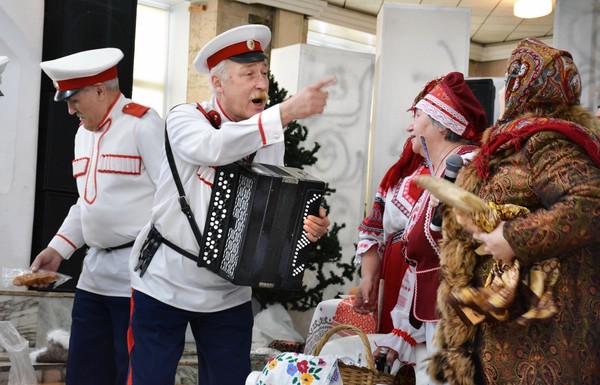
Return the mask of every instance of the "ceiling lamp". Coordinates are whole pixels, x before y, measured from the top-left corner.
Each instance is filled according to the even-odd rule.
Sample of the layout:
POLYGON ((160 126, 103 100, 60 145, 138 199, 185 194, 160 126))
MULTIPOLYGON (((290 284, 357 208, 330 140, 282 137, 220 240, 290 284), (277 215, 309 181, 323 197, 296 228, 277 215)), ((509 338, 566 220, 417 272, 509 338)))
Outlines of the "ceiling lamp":
POLYGON ((521 18, 535 18, 545 16, 552 12, 552 0, 516 0, 514 6, 514 15, 521 18))

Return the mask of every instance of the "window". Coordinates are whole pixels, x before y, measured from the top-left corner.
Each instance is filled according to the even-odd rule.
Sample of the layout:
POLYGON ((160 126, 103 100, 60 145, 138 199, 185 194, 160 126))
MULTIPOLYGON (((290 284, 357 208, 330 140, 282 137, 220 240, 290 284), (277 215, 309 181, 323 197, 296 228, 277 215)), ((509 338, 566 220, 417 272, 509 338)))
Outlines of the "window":
POLYGON ((166 94, 169 32, 169 7, 158 4, 144 4, 140 1, 137 7, 133 81, 132 99, 141 104, 154 108, 161 116, 165 116, 167 107, 166 94))

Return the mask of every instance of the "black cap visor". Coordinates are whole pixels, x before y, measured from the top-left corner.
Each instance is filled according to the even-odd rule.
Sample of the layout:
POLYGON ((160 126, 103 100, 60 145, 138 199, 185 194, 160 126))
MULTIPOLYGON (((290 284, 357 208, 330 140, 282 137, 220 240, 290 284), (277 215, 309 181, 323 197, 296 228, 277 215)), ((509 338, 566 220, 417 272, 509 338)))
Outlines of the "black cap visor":
POLYGON ((78 89, 69 90, 61 91, 57 91, 54 97, 54 100, 58 102, 60 101, 64 101, 78 92, 84 88, 80 88, 78 89))
POLYGON ((260 52, 256 51, 258 52, 249 52, 229 57, 229 59, 238 63, 248 63, 262 61, 268 58, 267 57, 264 53, 265 52, 260 52))

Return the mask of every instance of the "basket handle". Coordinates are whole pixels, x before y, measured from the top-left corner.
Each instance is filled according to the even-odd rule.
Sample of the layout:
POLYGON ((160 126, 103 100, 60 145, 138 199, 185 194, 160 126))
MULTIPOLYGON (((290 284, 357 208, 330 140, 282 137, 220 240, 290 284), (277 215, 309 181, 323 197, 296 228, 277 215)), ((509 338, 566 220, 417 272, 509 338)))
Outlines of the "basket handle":
POLYGON ((365 348, 366 352, 366 357, 368 369, 374 373, 378 373, 374 363, 373 356, 371 352, 370 343, 363 331, 358 328, 351 325, 342 324, 333 327, 327 331, 325 335, 321 338, 315 347, 313 351, 312 355, 317 356, 319 355, 324 345, 328 342, 329 338, 338 332, 342 330, 350 330, 356 333, 360 338, 365 348))

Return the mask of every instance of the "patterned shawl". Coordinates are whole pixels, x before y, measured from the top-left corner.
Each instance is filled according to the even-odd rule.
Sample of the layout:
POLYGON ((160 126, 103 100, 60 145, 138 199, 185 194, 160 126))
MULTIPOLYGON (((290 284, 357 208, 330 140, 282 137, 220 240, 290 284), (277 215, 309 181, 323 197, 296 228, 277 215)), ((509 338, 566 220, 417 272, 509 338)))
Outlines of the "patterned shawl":
MULTIPOLYGON (((463 174, 462 186, 476 193, 490 174, 490 163, 508 147, 519 149, 527 139, 537 132, 549 130, 559 132, 583 148, 600 167, 600 131, 598 123, 590 116, 580 120, 586 124, 579 124, 566 120, 558 113, 557 118, 525 116, 532 112, 547 111, 548 117, 561 106, 571 106, 575 110, 584 111, 579 105, 581 86, 579 74, 570 54, 550 47, 535 39, 522 40, 511 55, 507 71, 504 114, 495 126, 488 129, 484 136, 484 143, 472 164, 476 172, 463 174)), ((438 305, 443 315, 436 332, 436 341, 440 350, 432 356, 428 370, 431 377, 442 383, 446 382, 452 385, 474 385, 475 368, 472 359, 472 348, 477 328, 465 325, 446 301, 450 292, 458 288, 471 286, 477 257, 474 253, 464 253, 463 246, 471 240, 462 237, 462 232, 455 219, 450 216, 444 218, 444 242, 441 259, 443 275, 438 294, 438 305)))

